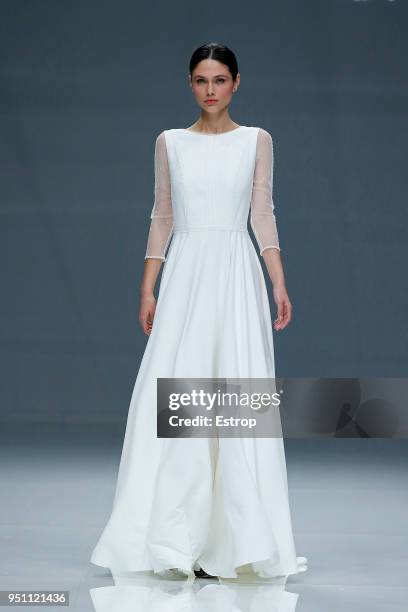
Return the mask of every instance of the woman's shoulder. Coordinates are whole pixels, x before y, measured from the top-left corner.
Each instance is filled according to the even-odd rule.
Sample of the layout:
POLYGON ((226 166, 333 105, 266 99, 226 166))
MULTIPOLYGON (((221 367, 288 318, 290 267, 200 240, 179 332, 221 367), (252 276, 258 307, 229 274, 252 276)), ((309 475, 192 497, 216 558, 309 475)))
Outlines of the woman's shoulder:
POLYGON ((262 127, 258 127, 256 128, 258 131, 258 136, 260 139, 267 140, 271 140, 272 138, 272 136, 270 132, 264 128, 262 127))
POLYGON ((155 136, 157 141, 157 138, 161 138, 161 139, 165 138, 165 136, 171 133, 176 133, 174 132, 182 131, 182 128, 169 128, 163 130, 155 136))
POLYGON ((155 139, 156 141, 156 146, 161 146, 165 147, 170 141, 173 135, 177 134, 177 133, 182 131, 182 129, 180 128, 169 128, 163 130, 159 133, 157 134, 155 139))
POLYGON ((156 135, 156 142, 165 140, 165 138, 166 132, 169 130, 162 130, 161 132, 156 135))

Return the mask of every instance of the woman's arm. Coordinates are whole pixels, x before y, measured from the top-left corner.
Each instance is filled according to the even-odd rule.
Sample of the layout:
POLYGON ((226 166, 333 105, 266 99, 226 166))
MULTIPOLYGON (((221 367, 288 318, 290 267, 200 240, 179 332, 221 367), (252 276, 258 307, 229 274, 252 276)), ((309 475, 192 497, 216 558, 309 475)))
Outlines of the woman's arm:
POLYGON ((162 262, 165 261, 167 248, 173 232, 173 216, 171 194, 171 184, 165 136, 162 131, 156 139, 154 161, 155 174, 154 203, 150 217, 151 219, 146 250, 144 271, 140 291, 140 303, 139 320, 145 333, 150 336, 156 305, 156 300, 154 296, 154 289, 162 262))
POLYGON ((260 127, 258 134, 254 175, 250 214, 250 223, 259 247, 260 254, 264 259, 273 287, 273 294, 277 309, 277 317, 274 322, 274 329, 279 330, 287 326, 291 319, 292 311, 292 306, 287 293, 281 257, 278 233, 274 211, 273 192, 273 176, 274 160, 273 141, 271 135, 265 130, 260 127))

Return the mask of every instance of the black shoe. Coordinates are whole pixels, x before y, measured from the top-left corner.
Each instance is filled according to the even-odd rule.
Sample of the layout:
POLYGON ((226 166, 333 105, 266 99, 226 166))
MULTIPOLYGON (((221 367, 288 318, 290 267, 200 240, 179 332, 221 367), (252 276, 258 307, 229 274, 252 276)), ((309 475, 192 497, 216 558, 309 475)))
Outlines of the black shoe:
POLYGON ((198 570, 194 570, 194 573, 196 577, 201 578, 206 578, 208 579, 217 578, 217 576, 213 576, 207 573, 201 568, 198 570))

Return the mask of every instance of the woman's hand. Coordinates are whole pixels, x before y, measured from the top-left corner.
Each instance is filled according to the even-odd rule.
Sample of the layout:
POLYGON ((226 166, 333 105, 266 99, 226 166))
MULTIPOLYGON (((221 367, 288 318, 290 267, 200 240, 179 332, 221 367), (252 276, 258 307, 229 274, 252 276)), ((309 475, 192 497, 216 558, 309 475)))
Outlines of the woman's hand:
POLYGON ((139 321, 142 326, 143 330, 146 335, 150 335, 152 328, 153 322, 156 306, 156 300, 153 294, 142 294, 141 296, 139 316, 139 321))
POLYGON ((291 319, 292 313, 292 306, 288 296, 286 288, 284 284, 280 284, 278 285, 274 285, 273 290, 273 294, 275 302, 277 306, 277 317, 273 324, 276 331, 280 330, 285 328, 289 323, 291 319))
POLYGON ((273 294, 277 307, 277 317, 273 323, 275 330, 280 330, 285 328, 290 322, 292 314, 292 306, 287 293, 285 284, 285 280, 281 258, 281 251, 275 248, 268 248, 264 251, 263 256, 268 272, 270 278, 273 285, 273 294))

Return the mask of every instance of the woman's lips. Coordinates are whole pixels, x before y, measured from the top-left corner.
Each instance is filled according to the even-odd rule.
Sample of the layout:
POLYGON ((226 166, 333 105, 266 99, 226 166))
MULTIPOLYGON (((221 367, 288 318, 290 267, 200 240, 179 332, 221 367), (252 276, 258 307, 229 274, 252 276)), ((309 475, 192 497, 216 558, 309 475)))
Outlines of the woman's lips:
POLYGON ((211 100, 206 100, 205 103, 208 104, 215 104, 219 101, 218 100, 214 100, 210 99, 211 100))

